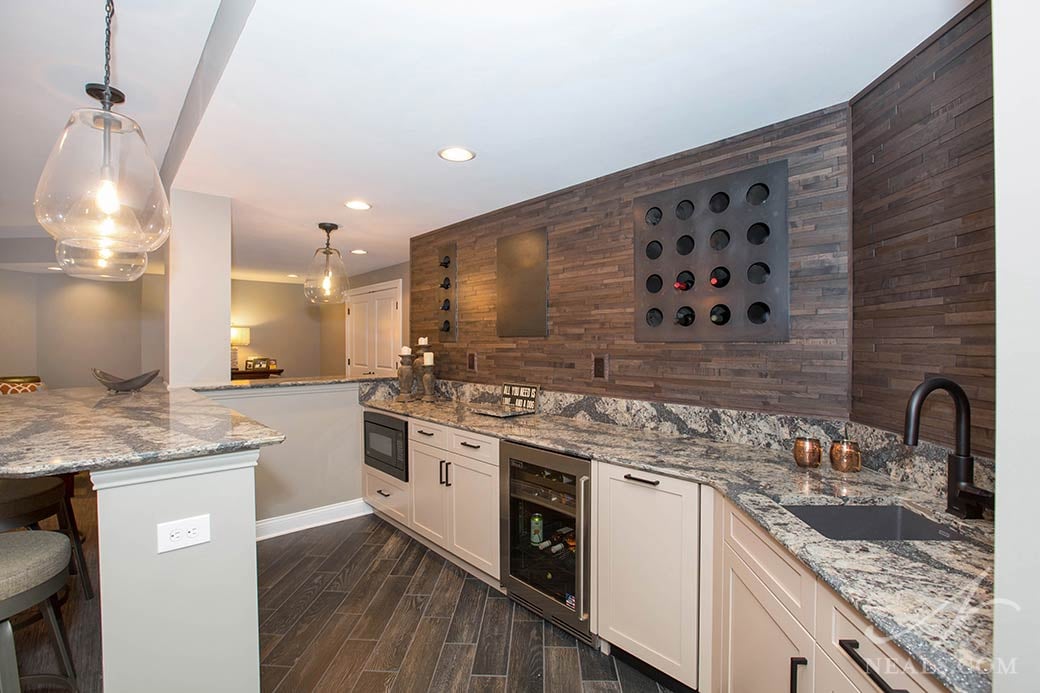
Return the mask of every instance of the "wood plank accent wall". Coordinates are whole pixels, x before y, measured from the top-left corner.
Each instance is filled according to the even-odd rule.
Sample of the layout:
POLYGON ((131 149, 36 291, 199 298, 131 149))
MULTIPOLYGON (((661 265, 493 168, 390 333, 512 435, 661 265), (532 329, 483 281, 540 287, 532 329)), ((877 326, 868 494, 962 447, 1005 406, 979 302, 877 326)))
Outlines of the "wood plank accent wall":
MULTIPOLYGON (((850 371, 848 129, 848 107, 843 104, 593 180, 413 238, 411 242, 412 301, 411 335, 435 337, 440 321, 436 287, 442 279, 435 249, 450 239, 458 242, 459 342, 435 346, 439 377, 485 383, 521 381, 573 392, 744 409, 847 417, 850 371), (632 198, 786 158, 789 163, 789 202, 792 339, 786 344, 635 344, 633 337, 632 198), (496 238, 540 227, 549 229, 549 337, 498 339, 496 335, 496 238), (592 379, 593 356, 609 355, 607 379, 592 379), (478 353, 477 371, 467 371, 467 352, 478 353)), ((697 229, 697 244, 706 247, 710 229, 697 229)))
MULTIPOLYGON (((856 421, 901 432, 906 400, 912 388, 926 377, 942 374, 963 385, 973 404, 973 445, 980 454, 994 454, 995 291, 992 66, 989 3, 973 5, 851 102, 853 193, 853 355, 852 418, 856 421)), ((949 399, 940 393, 932 396, 922 418, 922 437, 952 446, 953 416, 949 399)))

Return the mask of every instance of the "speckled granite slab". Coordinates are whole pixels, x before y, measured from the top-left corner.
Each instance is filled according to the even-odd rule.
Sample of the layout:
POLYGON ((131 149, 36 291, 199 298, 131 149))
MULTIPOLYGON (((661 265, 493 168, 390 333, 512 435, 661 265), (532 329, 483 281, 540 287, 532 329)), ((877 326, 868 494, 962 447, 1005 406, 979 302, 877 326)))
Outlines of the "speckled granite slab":
POLYGON ((816 470, 797 469, 787 453, 752 444, 717 441, 704 436, 682 435, 546 414, 498 420, 471 412, 460 402, 425 404, 369 399, 367 406, 403 415, 591 459, 708 484, 729 498, 936 678, 955 691, 988 691, 992 687, 987 665, 991 657, 993 584, 992 522, 962 521, 944 513, 945 503, 927 488, 918 487, 870 470, 843 476, 826 465, 816 470), (835 541, 822 536, 780 506, 786 504, 845 504, 903 504, 972 538, 968 541, 952 542, 912 541, 835 541))
POLYGON ((137 393, 111 394, 99 387, 59 389, 29 394, 0 397, 0 477, 33 477, 88 470, 99 470, 232 452, 283 442, 284 435, 190 390, 167 390, 163 385, 152 385, 137 393))
POLYGON ((395 379, 381 376, 319 376, 292 378, 276 377, 267 378, 234 380, 227 384, 197 387, 193 389, 197 392, 203 392, 246 389, 256 389, 286 387, 309 386, 354 383, 377 383, 385 381, 396 381, 395 379))

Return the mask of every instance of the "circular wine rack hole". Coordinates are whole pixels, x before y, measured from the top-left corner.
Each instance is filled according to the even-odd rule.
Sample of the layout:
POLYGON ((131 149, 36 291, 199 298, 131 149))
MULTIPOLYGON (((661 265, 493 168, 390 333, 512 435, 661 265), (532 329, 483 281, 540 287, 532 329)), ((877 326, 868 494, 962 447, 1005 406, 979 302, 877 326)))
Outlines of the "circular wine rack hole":
POLYGON ((663 288, 663 280, 661 276, 657 274, 653 274, 646 278, 646 289, 651 293, 657 293, 663 288))
POLYGON ((730 310, 725 304, 717 304, 710 309, 710 319, 713 324, 720 326, 727 324, 730 320, 731 315, 730 310))
POLYGON ((663 213, 659 207, 651 207, 647 212, 645 216, 646 223, 650 226, 655 226, 660 223, 663 217, 663 213))
POLYGON ((677 275, 674 285, 674 289, 681 291, 687 291, 693 288, 695 282, 695 278, 692 272, 685 270, 677 275))
POLYGON ((770 316, 770 309, 767 304, 760 302, 755 302, 749 306, 747 313, 748 318, 750 322, 757 325, 761 325, 766 323, 770 316))
POLYGON ((683 235, 676 241, 676 250, 678 254, 683 256, 688 255, 694 250, 695 245, 694 238, 689 235, 683 235))
POLYGON ((756 206, 763 204, 768 199, 770 191, 767 185, 760 183, 756 183, 747 190, 746 199, 749 204, 756 206))
POLYGON ((678 309, 675 316, 675 323, 681 326, 687 327, 693 324, 695 320, 695 313, 693 309, 687 306, 683 306, 678 309))
POLYGON ((770 231, 769 226, 761 222, 753 223, 748 229, 747 234, 747 241, 753 245, 761 245, 766 242, 770 235, 770 231))
POLYGON ((655 240, 647 244, 645 252, 647 257, 650 259, 656 259, 660 257, 663 251, 663 247, 661 243, 655 240))
POLYGON ((760 262, 756 262, 749 266, 747 273, 748 281, 754 284, 764 284, 768 279, 770 275, 770 268, 766 263, 760 262))
POLYGON ((682 200, 677 206, 675 210, 675 214, 678 219, 684 221, 690 219, 694 212, 694 204, 688 200, 682 200))
POLYGON ((720 251, 728 247, 730 240, 730 235, 725 229, 718 229, 712 233, 709 240, 709 244, 713 250, 720 251))
POLYGON ((711 272, 709 278, 709 283, 715 288, 722 288, 729 284, 731 276, 729 270, 724 267, 716 267, 711 272))
POLYGON ((663 314, 658 308, 652 308, 646 312, 646 321, 649 326, 656 327, 662 323, 663 319, 663 314))
POLYGON ((722 192, 717 192, 710 198, 709 205, 709 209, 716 214, 724 212, 729 207, 730 199, 726 193, 722 192))

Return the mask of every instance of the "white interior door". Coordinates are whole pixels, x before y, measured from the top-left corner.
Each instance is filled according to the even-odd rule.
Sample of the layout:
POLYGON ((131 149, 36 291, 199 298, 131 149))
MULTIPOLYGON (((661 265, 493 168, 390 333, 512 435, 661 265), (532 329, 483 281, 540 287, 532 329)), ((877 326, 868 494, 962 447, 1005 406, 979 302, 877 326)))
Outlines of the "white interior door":
POLYGON ((346 371, 348 375, 361 375, 396 376, 397 356, 401 345, 402 319, 400 307, 401 301, 401 282, 390 283, 353 290, 348 297, 346 321, 347 353, 347 364, 346 371))

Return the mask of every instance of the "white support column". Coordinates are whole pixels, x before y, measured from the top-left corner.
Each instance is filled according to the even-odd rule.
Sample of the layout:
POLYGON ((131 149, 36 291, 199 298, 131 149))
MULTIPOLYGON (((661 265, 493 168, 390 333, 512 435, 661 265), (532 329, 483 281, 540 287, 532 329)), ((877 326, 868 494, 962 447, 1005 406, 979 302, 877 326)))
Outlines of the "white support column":
POLYGON ((111 693, 206 691, 254 693, 259 690, 259 651, 254 500, 254 471, 259 451, 248 451, 96 472, 90 474, 97 493, 104 691, 111 693), (211 541, 159 554, 157 524, 208 514, 211 541))
POLYGON ((181 387, 222 384, 230 381, 230 342, 231 198, 173 189, 171 196, 173 230, 167 245, 166 339, 165 376, 170 387, 181 387))

